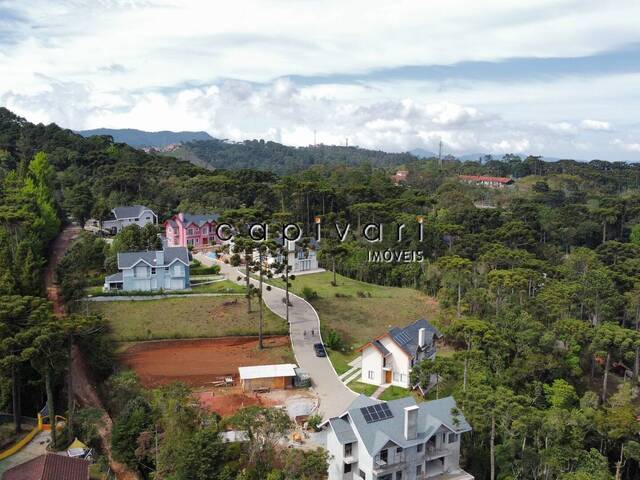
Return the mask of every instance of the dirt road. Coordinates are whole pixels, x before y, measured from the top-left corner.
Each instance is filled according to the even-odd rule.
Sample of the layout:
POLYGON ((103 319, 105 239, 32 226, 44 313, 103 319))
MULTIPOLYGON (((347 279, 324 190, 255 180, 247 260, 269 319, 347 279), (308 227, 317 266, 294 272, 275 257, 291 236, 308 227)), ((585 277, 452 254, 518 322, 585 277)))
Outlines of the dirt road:
MULTIPOLYGON (((107 457, 111 468, 119 480, 134 480, 138 478, 136 474, 128 470, 126 466, 113 460, 111 452, 111 432, 113 423, 101 402, 95 390, 83 357, 78 347, 74 345, 72 352, 71 370, 73 381, 73 394, 79 405, 98 409, 103 412, 99 431, 103 451, 107 457)), ((73 241, 81 232, 80 227, 71 225, 64 228, 54 241, 45 272, 44 279, 48 299, 52 302, 54 313, 58 316, 64 315, 65 311, 60 295, 60 289, 55 280, 55 268, 73 241)))

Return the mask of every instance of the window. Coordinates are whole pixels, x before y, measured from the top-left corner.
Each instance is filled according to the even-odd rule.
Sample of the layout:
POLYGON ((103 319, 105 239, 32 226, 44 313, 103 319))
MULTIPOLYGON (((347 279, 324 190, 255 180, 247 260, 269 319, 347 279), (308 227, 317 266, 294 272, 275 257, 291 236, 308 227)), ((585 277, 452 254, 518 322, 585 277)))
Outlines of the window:
POLYGON ((187 234, 190 235, 194 235, 194 230, 190 228, 190 229, 187 230, 187 234))
POLYGON ((366 475, 364 471, 360 469, 359 470, 359 477, 363 479, 366 479, 366 475))
POLYGON ((347 443, 344 447, 344 456, 346 457, 351 455, 352 453, 352 448, 353 444, 351 443, 347 443))
POLYGON ((208 229, 207 227, 203 227, 202 230, 202 234, 206 235, 207 233, 208 235, 208 229))
POLYGON ((147 216, 146 218, 145 216, 145 220, 151 220, 151 217, 147 216))
POLYGON ((344 473, 350 473, 352 468, 352 465, 350 464, 345 464, 344 467, 344 473))
POLYGON ((374 380, 374 372, 371 370, 369 370, 368 373, 368 379, 372 380, 373 378, 374 380))
POLYGON ((424 444, 418 444, 417 447, 417 452, 420 453, 423 451, 424 444))
POLYGON ((135 218, 135 221, 138 222, 139 220, 139 218, 135 218))
POLYGON ((151 268, 151 275, 155 275, 156 273, 156 268, 151 268))
POLYGON ((402 447, 397 447, 396 452, 397 453, 402 453, 403 449, 402 447))
POLYGON ((422 464, 420 464, 416 466, 416 474, 417 476, 422 474, 422 464))
POLYGON ((393 474, 387 474, 385 475, 379 476, 378 475, 377 480, 393 480, 393 474))
POLYGON ((402 480, 402 471, 398 471, 397 473, 396 471, 396 480, 402 480))
POLYGON ((454 443, 458 441, 458 434, 456 433, 450 433, 448 439, 448 443, 454 443))
POLYGON ((389 462, 388 461, 388 450, 386 449, 380 451, 380 455, 379 456, 381 461, 385 463, 389 462))

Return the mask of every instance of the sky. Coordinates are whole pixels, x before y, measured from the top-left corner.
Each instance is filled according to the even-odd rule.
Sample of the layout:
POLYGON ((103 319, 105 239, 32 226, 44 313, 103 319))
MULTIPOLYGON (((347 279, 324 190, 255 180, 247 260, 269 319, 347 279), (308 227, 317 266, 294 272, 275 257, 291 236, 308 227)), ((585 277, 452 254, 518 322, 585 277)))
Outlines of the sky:
POLYGON ((396 152, 420 148, 436 152, 442 140, 444 153, 530 154, 565 158, 640 161, 640 3, 636 0, 599 1, 585 0, 417 0, 411 1, 343 0, 125 1, 109 0, 77 1, 0 0, 0 104, 33 122, 51 123, 76 130, 99 128, 136 128, 144 130, 203 130, 216 137, 236 141, 259 138, 300 146, 317 143, 353 145, 396 152))

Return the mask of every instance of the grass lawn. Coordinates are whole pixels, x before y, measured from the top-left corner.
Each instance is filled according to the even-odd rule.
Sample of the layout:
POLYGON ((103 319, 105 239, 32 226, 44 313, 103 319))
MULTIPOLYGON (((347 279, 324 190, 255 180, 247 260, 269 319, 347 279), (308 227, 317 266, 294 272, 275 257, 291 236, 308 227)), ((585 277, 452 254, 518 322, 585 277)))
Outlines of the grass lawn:
MULTIPOLYGON (((233 296, 209 297, 195 297, 186 295, 182 298, 171 298, 156 300, 89 302, 91 313, 101 314, 110 324, 114 339, 118 341, 132 341, 180 338, 198 338, 237 335, 256 335, 258 331, 258 313, 255 309, 250 315, 246 310, 246 303, 241 297, 233 296)), ((288 325, 265 307, 264 312, 264 334, 288 334, 288 325)))
MULTIPOLYGON (((411 396, 417 396, 413 392, 407 389, 392 385, 386 389, 379 397, 380 400, 388 401, 406 397, 411 396)), ((418 393, 418 397, 422 398, 421 397, 418 393)))
POLYGON ((357 380, 354 380, 348 384, 348 387, 355 392, 363 394, 367 396, 371 396, 375 392, 378 387, 376 385, 372 385, 361 382, 357 380))
MULTIPOLYGON (((338 368, 344 368, 344 363, 357 355, 354 349, 384 333, 394 326, 403 326, 421 318, 436 319, 439 313, 438 305, 436 300, 414 289, 406 288, 386 287, 362 282, 339 275, 337 277, 337 286, 331 286, 332 272, 326 272, 298 276, 292 283, 292 291, 299 295, 306 286, 317 292, 318 298, 311 301, 320 316, 323 331, 330 329, 337 330, 348 348, 342 355, 329 355, 338 373, 342 373, 338 368)), ((280 288, 284 282, 275 278, 272 283, 280 288)))
POLYGON ((354 356, 352 352, 345 353, 337 351, 332 350, 327 348, 328 355, 331 362, 338 375, 341 375, 351 369, 351 366, 347 363, 352 360, 354 356))

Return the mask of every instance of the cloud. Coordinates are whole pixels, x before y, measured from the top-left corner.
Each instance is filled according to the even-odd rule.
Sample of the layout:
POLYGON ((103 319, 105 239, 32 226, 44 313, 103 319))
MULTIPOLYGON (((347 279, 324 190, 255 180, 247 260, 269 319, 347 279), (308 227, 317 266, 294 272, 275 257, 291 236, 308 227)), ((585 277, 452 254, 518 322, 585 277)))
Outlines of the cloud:
POLYGON ((617 146, 626 151, 631 152, 635 152, 640 153, 640 143, 636 142, 626 142, 620 139, 613 139, 612 144, 617 146))
POLYGON ((106 2, 26 0, 9 4, 0 2, 0 103, 33 121, 56 122, 68 128, 129 127, 151 130, 205 130, 217 137, 233 139, 264 138, 296 145, 311 144, 316 131, 318 142, 343 144, 348 137, 350 144, 397 151, 419 147, 435 150, 441 140, 448 154, 481 151, 531 153, 559 156, 576 155, 638 159, 635 151, 610 142, 613 124, 619 138, 637 138, 639 127, 629 113, 640 108, 640 32, 636 26, 640 4, 632 0, 610 1, 542 0, 535 3, 488 0, 479 11, 472 0, 453 0, 442 5, 431 2, 383 2, 373 5, 365 0, 312 2, 243 0, 221 4, 202 0, 190 2, 110 0, 106 2))

